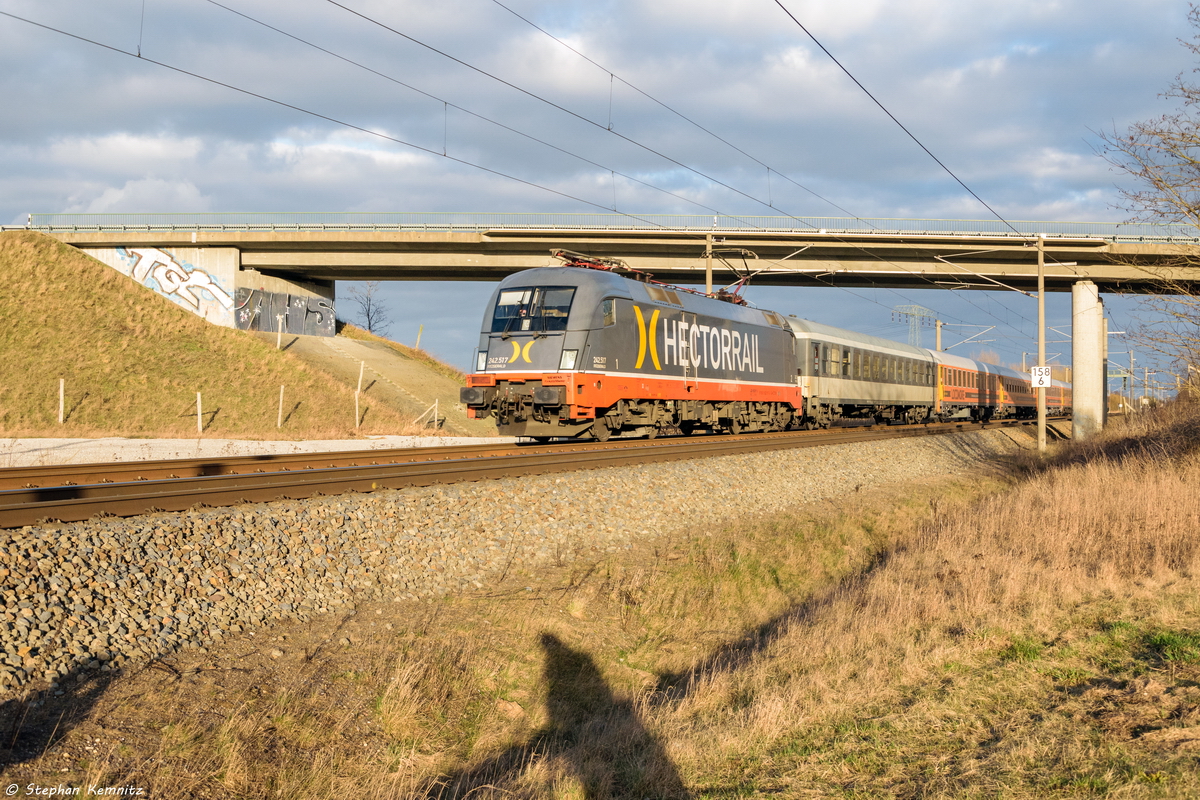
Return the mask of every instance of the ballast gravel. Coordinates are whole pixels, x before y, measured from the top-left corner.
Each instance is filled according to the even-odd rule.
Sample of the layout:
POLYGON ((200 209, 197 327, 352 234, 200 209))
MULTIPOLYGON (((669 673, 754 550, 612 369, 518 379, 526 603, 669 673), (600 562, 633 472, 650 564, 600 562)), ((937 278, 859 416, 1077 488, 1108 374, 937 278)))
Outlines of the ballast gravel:
POLYGON ((269 622, 354 608, 355 601, 424 598, 494 585, 508 575, 544 564, 598 556, 624 548, 635 538, 658 536, 752 513, 775 512, 826 499, 851 498, 860 487, 966 472, 1017 447, 1012 438, 998 431, 770 452, 371 493, 29 527, 0 532, 0 691, 8 693, 28 684, 55 689, 66 676, 93 670, 112 671, 174 650, 201 647, 269 622))

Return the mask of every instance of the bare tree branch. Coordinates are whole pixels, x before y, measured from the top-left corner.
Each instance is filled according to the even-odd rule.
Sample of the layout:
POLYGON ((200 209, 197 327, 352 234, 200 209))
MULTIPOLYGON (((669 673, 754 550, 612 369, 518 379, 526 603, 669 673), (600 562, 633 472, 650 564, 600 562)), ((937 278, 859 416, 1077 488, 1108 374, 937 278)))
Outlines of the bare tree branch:
POLYGON ((387 308, 383 305, 380 293, 381 286, 379 281, 370 281, 358 286, 353 287, 346 292, 357 309, 356 318, 368 332, 381 336, 386 336, 390 329, 392 320, 387 308))
MULTIPOLYGON (((1194 227, 1200 237, 1200 86, 1183 73, 1176 76, 1162 97, 1178 101, 1177 111, 1130 125, 1126 132, 1100 132, 1100 153, 1117 171, 1133 179, 1135 188, 1119 190, 1123 203, 1120 207, 1131 215, 1130 221, 1181 224, 1194 227)), ((1142 298, 1140 319, 1130 332, 1131 338, 1142 348, 1160 357, 1160 361, 1177 368, 1177 373, 1186 384, 1184 393, 1196 397, 1200 391, 1200 297, 1193 288, 1171 278, 1181 267, 1200 270, 1200 257, 1181 252, 1178 263, 1154 268, 1141 266, 1159 278, 1155 294, 1142 298)), ((1200 59, 1200 33, 1194 33, 1191 39, 1179 42, 1200 59)), ((1194 31, 1200 31, 1200 6, 1192 4, 1187 18, 1194 31)), ((1200 66, 1190 72, 1200 73, 1200 66)))

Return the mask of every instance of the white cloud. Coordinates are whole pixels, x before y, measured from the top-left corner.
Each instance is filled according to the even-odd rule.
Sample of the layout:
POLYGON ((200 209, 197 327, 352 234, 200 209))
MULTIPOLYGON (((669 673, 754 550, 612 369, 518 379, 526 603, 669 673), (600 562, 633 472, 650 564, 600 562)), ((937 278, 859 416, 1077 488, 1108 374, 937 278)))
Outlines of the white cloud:
POLYGON ((186 162, 193 162, 204 148, 204 141, 198 136, 174 137, 166 134, 152 135, 140 135, 122 131, 98 137, 68 137, 56 140, 46 150, 46 157, 59 165, 108 172, 153 172, 175 167, 187 167, 186 162))
POLYGON ((169 181, 155 178, 128 181, 121 187, 108 187, 97 196, 81 202, 69 203, 65 211, 81 213, 152 212, 170 211, 175 212, 204 212, 212 210, 211 198, 207 197, 190 181, 169 181))

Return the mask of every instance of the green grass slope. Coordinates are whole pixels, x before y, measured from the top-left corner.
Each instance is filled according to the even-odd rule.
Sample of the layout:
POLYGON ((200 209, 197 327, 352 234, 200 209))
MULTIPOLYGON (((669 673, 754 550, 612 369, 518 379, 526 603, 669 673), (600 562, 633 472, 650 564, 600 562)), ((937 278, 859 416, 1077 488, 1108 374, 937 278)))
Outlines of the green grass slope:
POLYGON ((216 438, 329 438, 410 432, 408 423, 395 411, 377 404, 365 410, 362 427, 355 429, 354 391, 267 343, 242 332, 211 325, 88 256, 43 234, 21 231, 0 234, 0 436, 123 436, 196 437, 196 392, 202 392, 204 435, 216 438), (66 380, 66 424, 57 423, 59 378, 66 380), (285 386, 283 428, 276 429, 280 385, 285 386))

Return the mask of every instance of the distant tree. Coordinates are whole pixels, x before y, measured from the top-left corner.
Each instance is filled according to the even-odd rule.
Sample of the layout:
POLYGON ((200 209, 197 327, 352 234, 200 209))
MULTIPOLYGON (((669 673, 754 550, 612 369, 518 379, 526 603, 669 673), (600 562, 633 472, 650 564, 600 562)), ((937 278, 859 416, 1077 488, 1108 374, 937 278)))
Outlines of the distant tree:
MULTIPOLYGON (((1120 173, 1134 179, 1134 188, 1121 189, 1122 208, 1131 214, 1130 221, 1190 225, 1200 237, 1200 84, 1188 79, 1190 73, 1180 73, 1161 96, 1177 102, 1177 111, 1131 125, 1126 132, 1100 132, 1100 154, 1120 173)), ((1174 263, 1155 269, 1144 267, 1158 276, 1160 293, 1143 298, 1143 310, 1149 312, 1130 330, 1135 342, 1177 367, 1183 380, 1193 383, 1200 379, 1200 294, 1173 278, 1179 268, 1200 269, 1200 257, 1183 251, 1174 263)), ((1179 40, 1182 45, 1200 59, 1200 35, 1194 32, 1191 40, 1179 40)), ((1188 18, 1194 31, 1200 31, 1200 7, 1192 3, 1188 18)), ((1191 75, 1200 72, 1199 67, 1191 69, 1191 75)))
POLYGON ((994 365, 1001 365, 1002 361, 998 353, 990 349, 984 349, 971 352, 970 356, 975 360, 994 365))
POLYGON ((368 332, 381 336, 386 336, 390 328, 392 321, 390 315, 381 298, 381 286, 379 281, 370 281, 358 286, 352 287, 347 293, 356 308, 356 318, 368 332))

